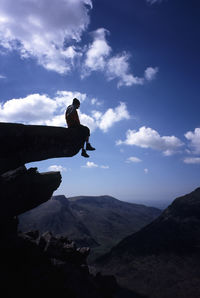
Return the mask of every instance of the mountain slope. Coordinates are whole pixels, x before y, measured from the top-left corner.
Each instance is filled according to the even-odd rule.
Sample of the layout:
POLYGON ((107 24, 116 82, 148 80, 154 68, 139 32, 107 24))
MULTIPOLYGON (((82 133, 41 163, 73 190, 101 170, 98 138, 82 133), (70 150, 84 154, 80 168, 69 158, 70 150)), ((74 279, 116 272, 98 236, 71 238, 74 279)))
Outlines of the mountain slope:
POLYGON ((66 235, 78 243, 78 245, 88 245, 93 248, 92 253, 99 255, 110 249, 113 245, 117 244, 120 240, 138 230, 150 222, 155 218, 160 215, 160 210, 156 208, 148 207, 142 205, 129 203, 121 201, 109 196, 89 197, 83 196, 66 199, 64 196, 55 196, 46 203, 20 216, 19 221, 20 219, 19 229, 26 231, 32 229, 37 229, 42 232, 49 230, 56 234, 66 235))
POLYGON ((19 220, 19 230, 25 231, 34 230, 39 230, 40 233, 45 233, 43 232, 50 231, 56 235, 67 235, 71 239, 77 242, 78 245, 96 246, 98 244, 91 236, 89 231, 85 225, 74 215, 70 207, 69 201, 63 196, 55 196, 45 203, 25 213, 20 215, 19 220))
POLYGON ((77 217, 82 219, 82 220, 98 243, 103 243, 105 248, 109 248, 118 242, 126 236, 138 230, 147 223, 151 222, 152 220, 160 214, 160 210, 154 208, 148 207, 141 205, 124 202, 121 201, 109 196, 102 196, 98 197, 77 197, 69 199, 71 208, 73 210, 77 217))
POLYGON ((199 284, 200 268, 200 187, 196 190, 182 197, 177 198, 160 216, 151 223, 139 231, 124 239, 107 254, 103 256, 98 260, 97 265, 104 273, 115 274, 122 285, 153 298, 184 297, 200 297, 200 288, 199 284))

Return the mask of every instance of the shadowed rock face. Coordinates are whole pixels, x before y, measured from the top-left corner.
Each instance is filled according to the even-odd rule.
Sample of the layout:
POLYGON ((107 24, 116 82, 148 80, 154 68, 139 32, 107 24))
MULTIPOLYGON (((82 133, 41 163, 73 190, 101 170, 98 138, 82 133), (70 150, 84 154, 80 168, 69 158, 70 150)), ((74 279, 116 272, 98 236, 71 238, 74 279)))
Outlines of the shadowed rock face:
POLYGON ((200 298, 200 292, 199 280, 200 272, 200 187, 184 196, 175 199, 169 207, 165 209, 161 215, 151 223, 137 232, 125 238, 113 248, 110 252, 99 259, 96 265, 105 274, 114 274, 122 285, 132 290, 151 298, 181 298, 185 297, 200 298))
POLYGON ((0 176, 0 191, 1 199, 4 198, 1 202, 0 216, 1 220, 6 218, 10 218, 18 215, 37 206, 46 201, 50 198, 54 190, 58 188, 61 182, 61 177, 60 172, 56 172, 38 173, 36 168, 30 168, 28 171, 25 166, 15 169, 17 170, 10 171, 0 176))
POLYGON ((123 252, 128 252, 131 256, 140 255, 159 254, 168 252, 182 254, 199 252, 200 244, 200 187, 184 196, 175 199, 173 203, 167 208, 163 212, 160 216, 151 223, 135 233, 122 240, 117 246, 113 248, 109 255, 105 256, 105 259, 115 255, 115 254, 119 255, 123 252))
POLYGON ((75 128, 53 127, 49 126, 27 125, 11 123, 0 123, 0 174, 18 167, 30 162, 38 161, 58 157, 71 157, 77 154, 81 148, 85 140, 87 132, 83 127, 75 128))
POLYGON ((9 219, 33 208, 45 202, 51 197, 53 193, 59 186, 61 182, 61 176, 59 172, 38 173, 36 168, 26 169, 25 164, 31 162, 43 160, 51 158, 62 157, 70 157, 78 153, 84 142, 86 135, 86 131, 83 127, 70 129, 59 127, 55 127, 31 125, 27 125, 11 123, 0 123, 0 197, 1 201, 0 222, 4 222, 7 218, 9 219))
MULTIPOLYGON (((17 231, 18 219, 18 215, 35 207, 50 199, 53 193, 59 186, 61 182, 61 176, 59 172, 38 173, 37 168, 26 169, 25 164, 29 162, 37 161, 57 157, 70 157, 78 153, 82 146, 86 136, 87 130, 81 127, 77 129, 69 129, 57 127, 38 126, 4 123, 0 123, 0 201, 1 205, 0 212, 0 254, 2 257, 0 269, 1 280, 0 289, 7 289, 11 287, 17 293, 21 293, 25 290, 45 290, 46 293, 50 293, 51 289, 64 290, 66 297, 87 298, 114 298, 116 291, 122 290, 117 284, 115 278, 111 276, 106 277, 99 275, 90 275, 86 260, 90 250, 87 247, 77 248, 74 243, 65 237, 55 237, 49 233, 43 234, 40 238, 38 232, 34 231, 27 233, 22 233, 17 231)), ((117 297, 125 297, 123 292, 117 297)), ((137 295, 129 297, 139 297, 137 295)))

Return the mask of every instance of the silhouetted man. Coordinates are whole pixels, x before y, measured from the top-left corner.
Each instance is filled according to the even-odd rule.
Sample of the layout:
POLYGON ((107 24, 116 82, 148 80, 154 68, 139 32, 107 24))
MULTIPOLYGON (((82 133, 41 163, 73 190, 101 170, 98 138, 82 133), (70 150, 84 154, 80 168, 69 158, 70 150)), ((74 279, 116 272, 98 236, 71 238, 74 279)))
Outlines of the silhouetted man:
POLYGON ((65 113, 65 117, 68 127, 74 128, 79 127, 84 127, 85 130, 87 130, 87 136, 82 148, 82 152, 81 155, 87 158, 89 156, 86 151, 86 150, 91 151, 95 150, 95 148, 93 148, 89 142, 90 131, 89 128, 80 124, 79 116, 78 115, 77 110, 80 106, 80 101, 76 98, 74 98, 73 101, 72 105, 69 105, 67 108, 65 113), (86 141, 86 149, 84 149, 84 145, 86 141))

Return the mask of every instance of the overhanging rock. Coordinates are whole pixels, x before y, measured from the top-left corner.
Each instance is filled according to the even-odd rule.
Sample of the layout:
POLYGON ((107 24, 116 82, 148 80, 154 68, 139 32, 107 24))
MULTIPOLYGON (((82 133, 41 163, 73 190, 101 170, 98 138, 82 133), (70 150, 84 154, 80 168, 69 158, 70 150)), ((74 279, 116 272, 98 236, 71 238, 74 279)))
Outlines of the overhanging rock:
POLYGON ((0 175, 6 171, 15 169, 27 163, 51 158, 64 157, 71 157, 77 154, 81 148, 86 138, 86 131, 83 127, 77 128, 70 128, 46 126, 32 125, 27 125, 12 123, 0 123, 0 175))
POLYGON ((60 172, 51 172, 41 173, 37 172, 37 168, 30 168, 28 171, 25 166, 22 166, 13 171, 9 171, 4 174, 0 176, 0 199, 1 203, 0 216, 0 224, 2 221, 5 225, 5 220, 9 219, 33 208, 47 201, 51 197, 53 193, 59 186, 62 180, 60 172))

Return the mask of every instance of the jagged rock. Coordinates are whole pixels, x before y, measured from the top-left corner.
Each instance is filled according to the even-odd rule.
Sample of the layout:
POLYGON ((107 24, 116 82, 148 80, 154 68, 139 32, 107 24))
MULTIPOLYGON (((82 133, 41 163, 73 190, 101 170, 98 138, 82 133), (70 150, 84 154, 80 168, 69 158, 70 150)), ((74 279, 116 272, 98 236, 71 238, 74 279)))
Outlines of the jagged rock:
POLYGON ((25 235, 29 236, 31 239, 36 240, 39 236, 39 231, 37 230, 33 231, 30 231, 25 233, 25 235))
POLYGON ((90 248, 88 247, 80 247, 82 248, 77 248, 77 251, 84 256, 88 256, 90 252, 90 248))
POLYGON ((73 262, 71 263, 82 265, 82 264, 86 264, 86 260, 89 254, 90 249, 87 247, 77 248, 74 242, 70 240, 69 241, 67 237, 59 236, 55 236, 50 232, 49 231, 45 233, 39 238, 38 245, 49 257, 53 259, 57 259, 65 262, 66 261, 73 262))
POLYGON ((60 172, 56 172, 38 173, 35 169, 31 169, 27 170, 25 166, 20 167, 13 171, 9 171, 5 173, 0 176, 0 194, 1 202, 0 217, 0 221, 5 220, 5 218, 11 218, 35 207, 46 201, 51 197, 53 192, 58 188, 61 182, 61 177, 60 172))
POLYGON ((60 157, 71 157, 77 154, 81 148, 85 140, 87 131, 83 127, 77 128, 71 128, 57 127, 33 125, 27 125, 12 123, 0 123, 0 174, 19 167, 29 162, 44 160, 46 159, 60 157))

